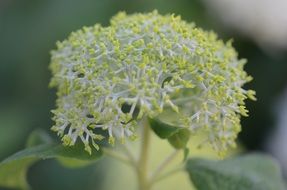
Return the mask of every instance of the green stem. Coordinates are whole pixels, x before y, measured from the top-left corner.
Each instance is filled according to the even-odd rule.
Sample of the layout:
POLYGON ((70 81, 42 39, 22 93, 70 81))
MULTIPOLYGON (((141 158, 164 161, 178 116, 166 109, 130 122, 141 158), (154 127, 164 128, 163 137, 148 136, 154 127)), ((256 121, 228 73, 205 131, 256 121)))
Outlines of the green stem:
POLYGON ((150 142, 150 128, 146 119, 145 119, 143 127, 141 143, 141 149, 140 156, 138 161, 137 174, 139 186, 139 190, 150 190, 151 188, 151 186, 148 180, 148 172, 147 168, 148 158, 148 150, 150 142))
POLYGON ((184 170, 183 167, 178 167, 176 168, 175 168, 161 175, 154 178, 150 183, 152 185, 166 178, 172 176, 170 175, 176 174, 176 173, 184 170))
POLYGON ((180 151, 180 150, 177 149, 175 150, 160 163, 156 170, 152 173, 151 178, 151 180, 157 178, 160 173, 167 167, 165 166, 169 166, 167 165, 177 156, 180 151))
POLYGON ((123 156, 119 154, 119 153, 108 148, 104 148, 102 149, 104 153, 104 154, 124 163, 128 165, 132 165, 132 166, 134 165, 130 160, 123 156))
POLYGON ((136 160, 133 155, 132 152, 128 146, 128 144, 123 144, 122 147, 125 152, 127 156, 134 166, 136 166, 137 165, 136 160))
POLYGON ((181 171, 184 169, 181 167, 179 167, 172 170, 163 174, 164 175, 160 175, 162 172, 169 164, 178 154, 181 150, 176 150, 173 152, 162 161, 149 178, 148 167, 149 148, 150 142, 150 135, 151 131, 147 119, 144 119, 142 129, 142 134, 140 151, 138 160, 136 160, 129 149, 129 148, 124 145, 123 144, 123 148, 126 154, 126 156, 124 156, 115 151, 112 150, 108 148, 103 148, 103 151, 106 155, 111 157, 135 168, 137 176, 138 182, 138 189, 141 190, 151 190, 152 186, 157 182, 162 180, 179 171, 181 171))

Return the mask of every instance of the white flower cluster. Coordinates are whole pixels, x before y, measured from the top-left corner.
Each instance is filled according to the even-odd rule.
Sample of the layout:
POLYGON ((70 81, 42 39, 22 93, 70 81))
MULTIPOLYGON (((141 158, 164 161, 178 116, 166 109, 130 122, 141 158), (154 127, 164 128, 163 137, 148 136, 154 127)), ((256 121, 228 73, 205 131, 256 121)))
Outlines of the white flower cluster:
POLYGON ((247 111, 244 106, 244 100, 248 96, 254 99, 254 92, 241 89, 242 85, 251 79, 243 70, 244 61, 237 59, 237 54, 228 42, 226 46, 213 32, 206 32, 172 15, 162 16, 155 12, 150 13, 129 15, 120 13, 112 19, 109 28, 98 25, 91 27, 85 27, 81 30, 72 33, 67 40, 57 43, 57 50, 52 51, 51 69, 53 76, 50 84, 58 89, 57 109, 53 110, 55 125, 51 128, 58 133, 62 138, 64 145, 73 146, 79 138, 84 143, 87 151, 91 152, 90 143, 97 149, 99 148, 95 141, 102 139, 104 137, 94 132, 97 127, 108 131, 110 144, 117 139, 123 140, 127 137, 134 137, 137 121, 143 117, 155 117, 166 110, 173 110, 177 118, 176 124, 180 127, 186 127, 193 131, 201 129, 207 132, 209 140, 216 150, 224 150, 230 146, 234 145, 234 140, 240 130, 240 113, 246 115, 247 111))

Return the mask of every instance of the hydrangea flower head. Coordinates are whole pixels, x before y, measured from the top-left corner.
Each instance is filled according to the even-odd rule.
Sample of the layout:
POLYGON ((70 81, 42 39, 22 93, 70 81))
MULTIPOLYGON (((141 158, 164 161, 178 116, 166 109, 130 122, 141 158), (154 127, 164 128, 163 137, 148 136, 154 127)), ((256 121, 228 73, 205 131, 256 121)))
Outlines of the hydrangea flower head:
POLYGON ((251 79, 243 69, 246 60, 239 60, 236 52, 229 42, 225 44, 212 32, 206 32, 192 24, 181 20, 179 16, 170 15, 162 16, 155 11, 151 13, 127 15, 124 13, 120 13, 111 19, 110 26, 104 27, 97 25, 90 27, 86 27, 71 34, 68 39, 57 43, 57 49, 52 51, 51 68, 53 76, 50 85, 57 88, 57 108, 53 111, 55 124, 52 128, 62 139, 64 145, 73 146, 77 140, 84 142, 86 151, 91 152, 91 145, 98 150, 97 142, 103 139, 102 135, 97 134, 95 129, 100 128, 108 131, 110 144, 116 141, 134 137, 139 120, 144 117, 156 117, 167 110, 172 110, 176 117, 176 125, 188 128, 193 132, 200 130, 206 131, 208 141, 212 144, 215 149, 220 151, 234 145, 234 141, 240 129, 240 115, 248 115, 243 102, 247 97, 254 99, 254 91, 243 90, 242 86, 251 79))

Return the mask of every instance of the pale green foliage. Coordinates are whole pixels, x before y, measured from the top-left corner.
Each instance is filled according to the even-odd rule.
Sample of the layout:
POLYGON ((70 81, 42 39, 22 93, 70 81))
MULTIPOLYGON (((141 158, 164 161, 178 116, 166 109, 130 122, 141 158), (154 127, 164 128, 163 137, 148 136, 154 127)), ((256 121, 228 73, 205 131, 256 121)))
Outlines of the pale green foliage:
POLYGON ((230 158, 226 160, 220 161, 209 160, 196 158, 189 159, 186 165, 186 169, 189 174, 190 178, 197 189, 199 190, 203 189, 204 190, 286 190, 282 176, 282 173, 277 162, 272 158, 268 156, 256 153, 258 154, 250 154, 234 158, 230 158))
POLYGON ((252 79, 242 70, 246 60, 238 60, 237 54, 229 41, 226 45, 212 32, 206 32, 192 24, 181 20, 179 16, 170 15, 162 16, 155 11, 151 13, 127 15, 121 12, 112 19, 110 26, 104 27, 97 25, 90 27, 86 27, 71 34, 68 39, 57 43, 57 50, 52 51, 51 68, 53 76, 50 86, 58 88, 57 109, 53 110, 55 125, 51 128, 61 136, 64 144, 71 146, 79 139, 84 143, 87 151, 91 152, 90 143, 98 150, 97 141, 103 139, 101 135, 95 134, 94 128, 100 128, 108 130, 110 143, 114 143, 117 138, 123 141, 126 137, 134 137, 136 124, 143 116, 155 117, 166 110, 173 110, 178 118, 176 125, 180 127, 186 127, 192 132, 199 130, 205 131, 207 135, 207 141, 218 151, 224 151, 231 146, 235 146, 234 141, 240 129, 240 115, 248 115, 244 105, 244 100, 248 97, 254 99, 254 91, 245 91, 241 86, 252 79), (122 109, 123 105, 130 105, 128 110, 122 109))
POLYGON ((7 187, 12 189, 31 190, 27 181, 27 172, 29 167, 40 160, 44 160, 48 159, 55 158, 64 166, 72 168, 81 167, 91 164, 98 160, 102 156, 103 152, 99 151, 94 152, 89 156, 83 149, 82 143, 72 147, 63 147, 62 145, 54 144, 50 136, 43 131, 37 130, 32 133, 28 139, 26 149, 20 151, 10 156, 4 160, 0 161, 0 187, 7 187))

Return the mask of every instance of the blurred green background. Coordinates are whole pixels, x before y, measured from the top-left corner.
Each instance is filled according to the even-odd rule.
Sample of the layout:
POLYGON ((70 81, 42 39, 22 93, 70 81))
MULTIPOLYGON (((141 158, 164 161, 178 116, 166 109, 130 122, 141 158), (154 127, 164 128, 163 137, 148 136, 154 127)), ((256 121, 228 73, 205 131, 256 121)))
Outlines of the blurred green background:
MULTIPOLYGON (((157 10, 162 14, 167 13, 173 13, 180 14, 184 20, 195 22, 199 26, 205 29, 211 29, 218 33, 220 37, 226 40, 232 38, 234 39, 234 45, 238 51, 240 56, 249 59, 246 68, 247 72, 254 77, 254 81, 246 86, 256 90, 258 101, 254 102, 247 102, 251 116, 242 120, 243 131, 240 135, 240 141, 247 151, 259 150, 265 151, 266 143, 276 124, 276 115, 274 115, 274 106, 287 84, 287 54, 285 49, 268 52, 268 44, 263 48, 257 45, 251 37, 241 35, 237 30, 229 30, 206 5, 208 1, 192 0, 60 0, 0 0, 0 160, 23 148, 27 137, 34 128, 41 128, 48 131, 52 124, 50 110, 55 106, 55 90, 47 87, 49 82, 50 74, 48 68, 50 52, 55 46, 56 41, 65 39, 71 31, 77 30, 83 26, 89 26, 98 23, 108 25, 110 18, 119 11, 125 11, 129 13, 157 10)), ((101 189, 106 171, 106 162, 102 161, 94 166, 76 170, 66 169, 54 161, 37 162, 29 171, 28 179, 34 190, 58 190, 62 189, 79 190, 101 189)))

